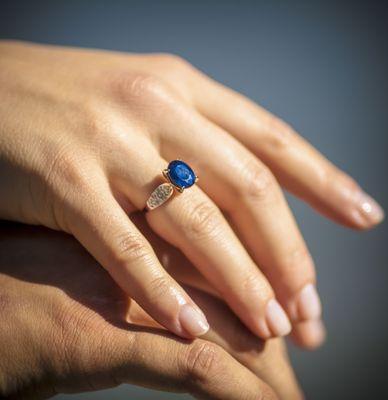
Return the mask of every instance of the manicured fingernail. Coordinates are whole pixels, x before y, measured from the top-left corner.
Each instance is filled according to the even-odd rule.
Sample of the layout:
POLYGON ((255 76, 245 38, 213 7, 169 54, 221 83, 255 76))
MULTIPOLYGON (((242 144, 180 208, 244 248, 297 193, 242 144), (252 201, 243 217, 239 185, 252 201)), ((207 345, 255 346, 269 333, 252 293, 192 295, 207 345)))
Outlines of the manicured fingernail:
POLYGON ((272 332, 275 336, 283 336, 288 334, 291 330, 291 324, 285 312, 278 302, 274 299, 272 299, 267 303, 266 314, 267 322, 272 332))
POLYGON ((306 320, 319 319, 322 311, 321 307, 321 303, 316 289, 313 284, 308 284, 299 292, 298 307, 298 315, 301 320, 306 320))
POLYGON ((186 332, 193 336, 200 336, 206 333, 209 329, 209 325, 207 321, 205 316, 189 304, 184 304, 181 308, 179 315, 180 324, 186 332))
POLYGON ((357 202, 360 213, 366 220, 367 223, 375 225, 381 222, 384 218, 384 212, 382 208, 374 199, 364 192, 360 191, 357 196, 357 202))

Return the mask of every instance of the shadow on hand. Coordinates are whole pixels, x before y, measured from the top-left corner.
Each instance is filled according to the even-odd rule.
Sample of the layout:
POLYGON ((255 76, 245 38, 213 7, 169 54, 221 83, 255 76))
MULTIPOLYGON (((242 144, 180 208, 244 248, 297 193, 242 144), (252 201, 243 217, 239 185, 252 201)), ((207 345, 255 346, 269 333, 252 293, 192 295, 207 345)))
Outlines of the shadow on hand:
MULTIPOLYGON (((117 327, 132 330, 144 330, 170 336, 145 313, 136 306, 136 318, 130 318, 135 324, 129 324, 126 319, 131 312, 131 301, 117 285, 106 271, 87 252, 72 236, 45 228, 8 222, 0 222, 0 273, 8 275, 21 281, 52 287, 62 292, 70 298, 97 313, 104 319, 117 327)), ((266 346, 261 340, 249 332, 224 303, 212 295, 196 288, 184 285, 189 294, 205 313, 212 329, 205 338, 215 342, 231 352, 241 354, 261 353, 266 346)), ((169 252, 170 263, 182 263, 182 254, 171 248, 171 253, 164 242, 155 236, 144 223, 137 218, 137 223, 146 237, 152 236, 152 241, 160 241, 155 245, 156 251, 169 252)), ((199 274, 193 270, 197 280, 199 274)), ((176 337, 179 341, 184 340, 176 337)))

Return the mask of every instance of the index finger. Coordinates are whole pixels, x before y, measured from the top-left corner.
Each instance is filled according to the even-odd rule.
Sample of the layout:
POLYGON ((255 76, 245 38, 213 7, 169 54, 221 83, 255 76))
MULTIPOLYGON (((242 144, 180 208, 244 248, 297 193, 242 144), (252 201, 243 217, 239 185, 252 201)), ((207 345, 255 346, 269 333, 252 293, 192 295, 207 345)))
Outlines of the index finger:
POLYGON ((103 348, 98 351, 96 365, 113 374, 115 382, 126 383, 131 383, 155 389, 171 391, 188 392, 198 399, 231 400, 241 399, 252 400, 260 398, 271 399, 277 399, 276 395, 271 388, 248 369, 242 365, 218 345, 200 339, 192 342, 178 340, 157 330, 146 328, 135 333, 129 333, 124 330, 115 328, 110 337, 112 341, 104 342, 103 348))

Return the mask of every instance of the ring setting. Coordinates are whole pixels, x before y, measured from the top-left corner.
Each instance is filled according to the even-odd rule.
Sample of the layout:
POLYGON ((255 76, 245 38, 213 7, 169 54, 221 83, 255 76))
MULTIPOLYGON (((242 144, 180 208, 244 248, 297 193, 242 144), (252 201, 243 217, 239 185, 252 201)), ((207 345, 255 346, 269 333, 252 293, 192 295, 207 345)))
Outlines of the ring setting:
POLYGON ((198 180, 198 178, 191 167, 183 161, 178 159, 170 162, 167 167, 162 173, 167 182, 160 184, 152 193, 146 203, 146 210, 152 210, 160 206, 168 200, 173 195, 174 189, 181 194, 185 189, 194 185, 198 180))

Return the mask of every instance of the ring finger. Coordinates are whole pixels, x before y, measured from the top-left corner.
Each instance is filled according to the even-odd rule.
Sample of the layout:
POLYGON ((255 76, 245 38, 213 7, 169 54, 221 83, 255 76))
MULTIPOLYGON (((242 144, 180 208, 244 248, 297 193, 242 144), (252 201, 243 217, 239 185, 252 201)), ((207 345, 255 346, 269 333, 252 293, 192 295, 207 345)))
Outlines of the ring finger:
MULTIPOLYGON (((290 323, 282 308, 276 300, 271 287, 238 239, 220 211, 210 198, 198 187, 194 186, 183 193, 175 196, 162 206, 147 213, 147 220, 153 230, 169 242, 180 249, 212 284, 238 316, 254 333, 263 338, 287 334, 290 330, 290 323)), ((130 150, 128 146, 126 156, 116 158, 115 164, 116 190, 125 194, 137 209, 142 209, 150 195, 161 180, 156 179, 161 176, 161 171, 166 168, 167 163, 152 146, 147 147, 147 162, 142 165, 141 174, 134 174, 133 169, 128 168, 127 161, 130 150), (131 188, 137 188, 134 192, 131 188)))

